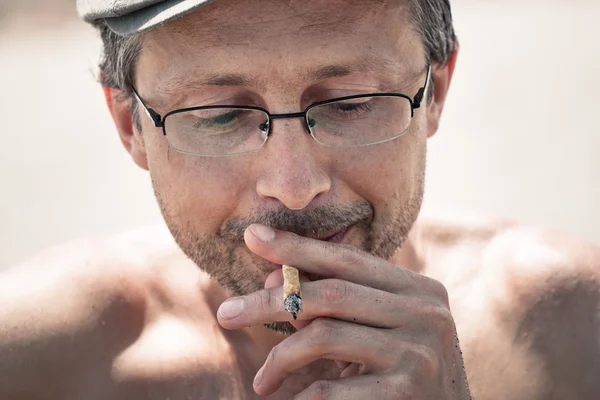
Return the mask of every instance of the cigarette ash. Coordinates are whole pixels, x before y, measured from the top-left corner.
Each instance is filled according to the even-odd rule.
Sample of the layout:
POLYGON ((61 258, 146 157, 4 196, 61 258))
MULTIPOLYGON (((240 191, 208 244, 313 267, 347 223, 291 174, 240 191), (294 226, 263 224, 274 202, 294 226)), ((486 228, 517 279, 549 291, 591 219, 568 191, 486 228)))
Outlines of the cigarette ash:
POLYGON ((297 314, 301 312, 302 310, 302 299, 299 295, 295 294, 289 294, 291 295, 287 296, 284 302, 285 310, 292 314, 292 315, 295 321, 297 318, 297 314))

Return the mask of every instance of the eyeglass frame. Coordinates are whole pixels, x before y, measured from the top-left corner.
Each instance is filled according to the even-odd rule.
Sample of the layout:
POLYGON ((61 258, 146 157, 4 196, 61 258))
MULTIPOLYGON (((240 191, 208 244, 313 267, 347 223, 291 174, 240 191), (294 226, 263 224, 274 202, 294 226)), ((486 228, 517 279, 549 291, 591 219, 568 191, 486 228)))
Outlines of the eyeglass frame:
MULTIPOLYGON (((266 114, 268 118, 267 122, 269 130, 266 134, 266 138, 260 148, 246 152, 221 155, 206 155, 187 152, 176 149, 175 150, 181 153, 188 155, 204 157, 221 157, 234 156, 252 153, 261 149, 271 136, 273 126, 272 121, 278 119, 303 118, 305 123, 304 124, 308 134, 321 145, 327 145, 320 142, 315 138, 311 130, 308 114, 310 110, 316 107, 337 102, 369 97, 397 97, 407 99, 411 106, 411 121, 414 116, 414 110, 419 109, 425 97, 425 94, 431 78, 431 64, 427 63, 427 72, 424 86, 420 88, 414 98, 401 93, 375 93, 354 95, 325 100, 311 104, 302 112, 294 113, 272 114, 267 109, 257 106, 219 105, 191 107, 173 110, 162 116, 154 110, 147 106, 134 86, 132 92, 136 99, 142 106, 145 112, 153 122, 156 128, 162 128, 163 136, 167 137, 167 133, 165 127, 165 119, 171 115, 194 111, 214 109, 232 109, 260 111, 266 114)), ((367 144, 347 147, 364 147, 378 144, 393 140, 402 135, 398 135, 391 138, 376 142, 367 144)))

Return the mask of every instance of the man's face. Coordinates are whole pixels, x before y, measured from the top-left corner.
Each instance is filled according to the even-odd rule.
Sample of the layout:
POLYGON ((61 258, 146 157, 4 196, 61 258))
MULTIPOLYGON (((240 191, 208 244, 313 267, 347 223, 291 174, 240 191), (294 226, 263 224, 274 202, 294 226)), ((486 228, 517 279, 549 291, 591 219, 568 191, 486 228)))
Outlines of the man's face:
MULTIPOLYGON (((277 267, 250 253, 243 241, 244 229, 254 222, 312 237, 321 237, 349 228, 342 243, 353 245, 386 259, 391 258, 406 237, 419 212, 422 200, 427 137, 433 133, 427 121, 427 109, 417 109, 407 133, 392 141, 372 146, 340 149, 322 146, 308 135, 302 119, 273 120, 271 137, 259 152, 235 157, 211 158, 184 155, 171 149, 162 133, 142 114, 142 132, 140 141, 165 220, 179 245, 193 261, 236 296, 262 289, 267 276, 277 267)), ((137 88, 149 105, 162 115, 174 109, 204 105, 251 105, 264 107, 274 113, 298 113, 314 102, 345 96, 378 92, 398 92, 413 97, 425 83, 426 61, 422 42, 409 23, 402 2, 347 0, 315 1, 219 0, 189 15, 146 34, 137 70, 137 88), (234 80, 220 77, 244 76, 250 85, 240 85, 234 80)))

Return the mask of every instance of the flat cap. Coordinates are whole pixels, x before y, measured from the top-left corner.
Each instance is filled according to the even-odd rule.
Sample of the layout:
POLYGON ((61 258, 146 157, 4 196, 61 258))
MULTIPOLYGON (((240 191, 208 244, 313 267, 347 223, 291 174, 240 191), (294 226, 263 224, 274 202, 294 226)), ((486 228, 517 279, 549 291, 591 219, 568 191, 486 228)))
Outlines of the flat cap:
POLYGON ((77 0, 77 7, 79 15, 87 22, 92 23, 101 20, 105 20, 110 29, 122 36, 130 36, 153 28, 184 15, 200 7, 209 3, 214 0, 77 0))

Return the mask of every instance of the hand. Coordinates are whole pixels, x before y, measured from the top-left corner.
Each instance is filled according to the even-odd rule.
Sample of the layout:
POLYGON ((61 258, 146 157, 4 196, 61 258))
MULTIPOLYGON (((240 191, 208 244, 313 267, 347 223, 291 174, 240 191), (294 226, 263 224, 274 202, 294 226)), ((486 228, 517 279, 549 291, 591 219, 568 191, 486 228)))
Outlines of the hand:
MULTIPOLYGON (((441 283, 421 275, 411 272, 352 247, 301 237, 288 232, 276 231, 271 239, 261 240, 256 234, 255 224, 245 232, 246 243, 252 252, 274 263, 292 265, 304 272, 330 278, 318 281, 302 283, 303 312, 298 315, 299 321, 313 321, 273 348, 255 380, 254 389, 260 395, 267 396, 275 392, 292 372, 321 359, 327 359, 350 365, 338 380, 318 381, 296 395, 293 399, 453 399, 470 399, 453 318, 449 310, 447 292, 441 283)), ((219 322, 225 329, 235 329, 277 321, 293 321, 291 315, 284 310, 282 287, 264 290, 224 302, 218 313, 219 322), (236 318, 224 319, 221 313, 224 307, 232 301, 243 299, 243 310, 236 318)))

